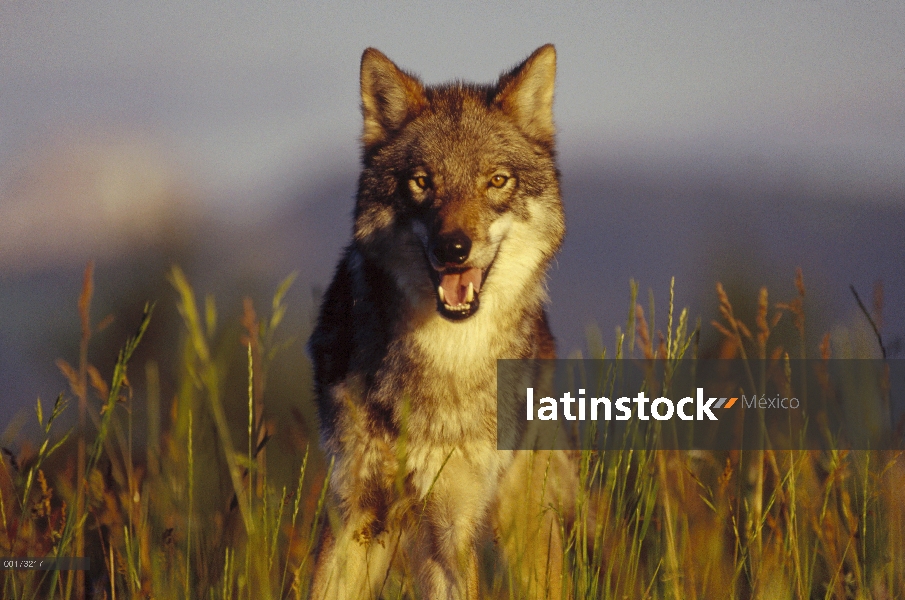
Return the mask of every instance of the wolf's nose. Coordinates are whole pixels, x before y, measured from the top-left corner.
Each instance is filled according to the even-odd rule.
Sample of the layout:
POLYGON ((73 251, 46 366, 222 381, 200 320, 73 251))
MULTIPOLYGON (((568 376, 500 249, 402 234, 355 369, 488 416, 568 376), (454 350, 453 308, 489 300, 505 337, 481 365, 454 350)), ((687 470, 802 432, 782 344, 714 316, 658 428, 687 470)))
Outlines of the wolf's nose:
POLYGON ((469 237, 459 230, 450 234, 441 236, 434 248, 434 254, 440 264, 448 264, 461 265, 466 261, 470 253, 471 245, 471 241, 469 237))

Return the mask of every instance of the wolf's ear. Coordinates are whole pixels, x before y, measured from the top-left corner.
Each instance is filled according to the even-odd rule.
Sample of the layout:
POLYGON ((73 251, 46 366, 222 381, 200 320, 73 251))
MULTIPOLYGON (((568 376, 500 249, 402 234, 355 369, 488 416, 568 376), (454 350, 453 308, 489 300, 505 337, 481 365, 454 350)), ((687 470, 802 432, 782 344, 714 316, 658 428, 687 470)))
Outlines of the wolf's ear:
POLYGON ((404 123, 411 116, 418 113, 426 104, 424 88, 418 79, 402 71, 381 52, 373 48, 368 48, 362 55, 360 79, 364 125, 362 140, 366 149, 384 141, 404 123))
POLYGON ((556 54, 553 44, 547 44, 537 49, 521 64, 508 73, 501 76, 498 85, 498 92, 494 100, 505 112, 512 117, 525 134, 539 141, 552 143, 555 130, 552 111, 554 84, 556 68, 556 54))

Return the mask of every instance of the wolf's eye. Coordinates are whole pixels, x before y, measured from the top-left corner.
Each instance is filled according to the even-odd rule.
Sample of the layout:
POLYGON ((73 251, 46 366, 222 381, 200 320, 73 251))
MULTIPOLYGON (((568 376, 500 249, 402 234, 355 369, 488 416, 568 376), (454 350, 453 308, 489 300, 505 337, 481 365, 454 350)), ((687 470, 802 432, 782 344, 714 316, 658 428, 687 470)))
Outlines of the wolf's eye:
POLYGON ((428 176, 424 175, 414 175, 410 180, 413 186, 419 191, 423 191, 427 189, 430 184, 430 180, 428 176))
POLYGON ((490 180, 490 186, 497 188, 502 188, 506 184, 510 177, 500 174, 495 174, 490 180))

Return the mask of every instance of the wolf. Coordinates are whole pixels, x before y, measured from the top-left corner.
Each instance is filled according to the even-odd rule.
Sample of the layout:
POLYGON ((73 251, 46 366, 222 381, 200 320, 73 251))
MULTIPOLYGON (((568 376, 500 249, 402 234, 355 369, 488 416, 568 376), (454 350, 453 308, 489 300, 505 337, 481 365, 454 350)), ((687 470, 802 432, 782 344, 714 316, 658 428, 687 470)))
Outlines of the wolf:
POLYGON ((429 87, 371 47, 361 59, 362 159, 351 242, 345 250, 325 295, 309 344, 323 448, 333 467, 329 482, 335 509, 332 526, 324 527, 314 571, 311 598, 334 599, 380 598, 393 568, 408 573, 415 598, 450 599, 479 598, 478 548, 493 537, 502 545, 514 575, 509 583, 524 598, 562 597, 562 545, 557 505, 569 500, 556 492, 573 484, 573 473, 556 453, 497 450, 497 358, 554 358, 556 348, 545 311, 547 270, 562 243, 565 226, 554 144, 553 97, 557 53, 547 44, 488 86, 457 82, 429 87))

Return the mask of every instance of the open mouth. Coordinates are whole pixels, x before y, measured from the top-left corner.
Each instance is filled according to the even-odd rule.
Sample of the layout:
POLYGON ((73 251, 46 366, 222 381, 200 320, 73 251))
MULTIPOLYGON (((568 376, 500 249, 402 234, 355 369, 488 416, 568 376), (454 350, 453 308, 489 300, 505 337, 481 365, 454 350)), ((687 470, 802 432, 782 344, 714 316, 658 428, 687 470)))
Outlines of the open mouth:
POLYGON ((473 315, 479 309, 479 296, 485 273, 481 268, 472 267, 460 270, 433 271, 435 282, 437 286, 437 310, 443 316, 451 320, 463 320, 473 315))

